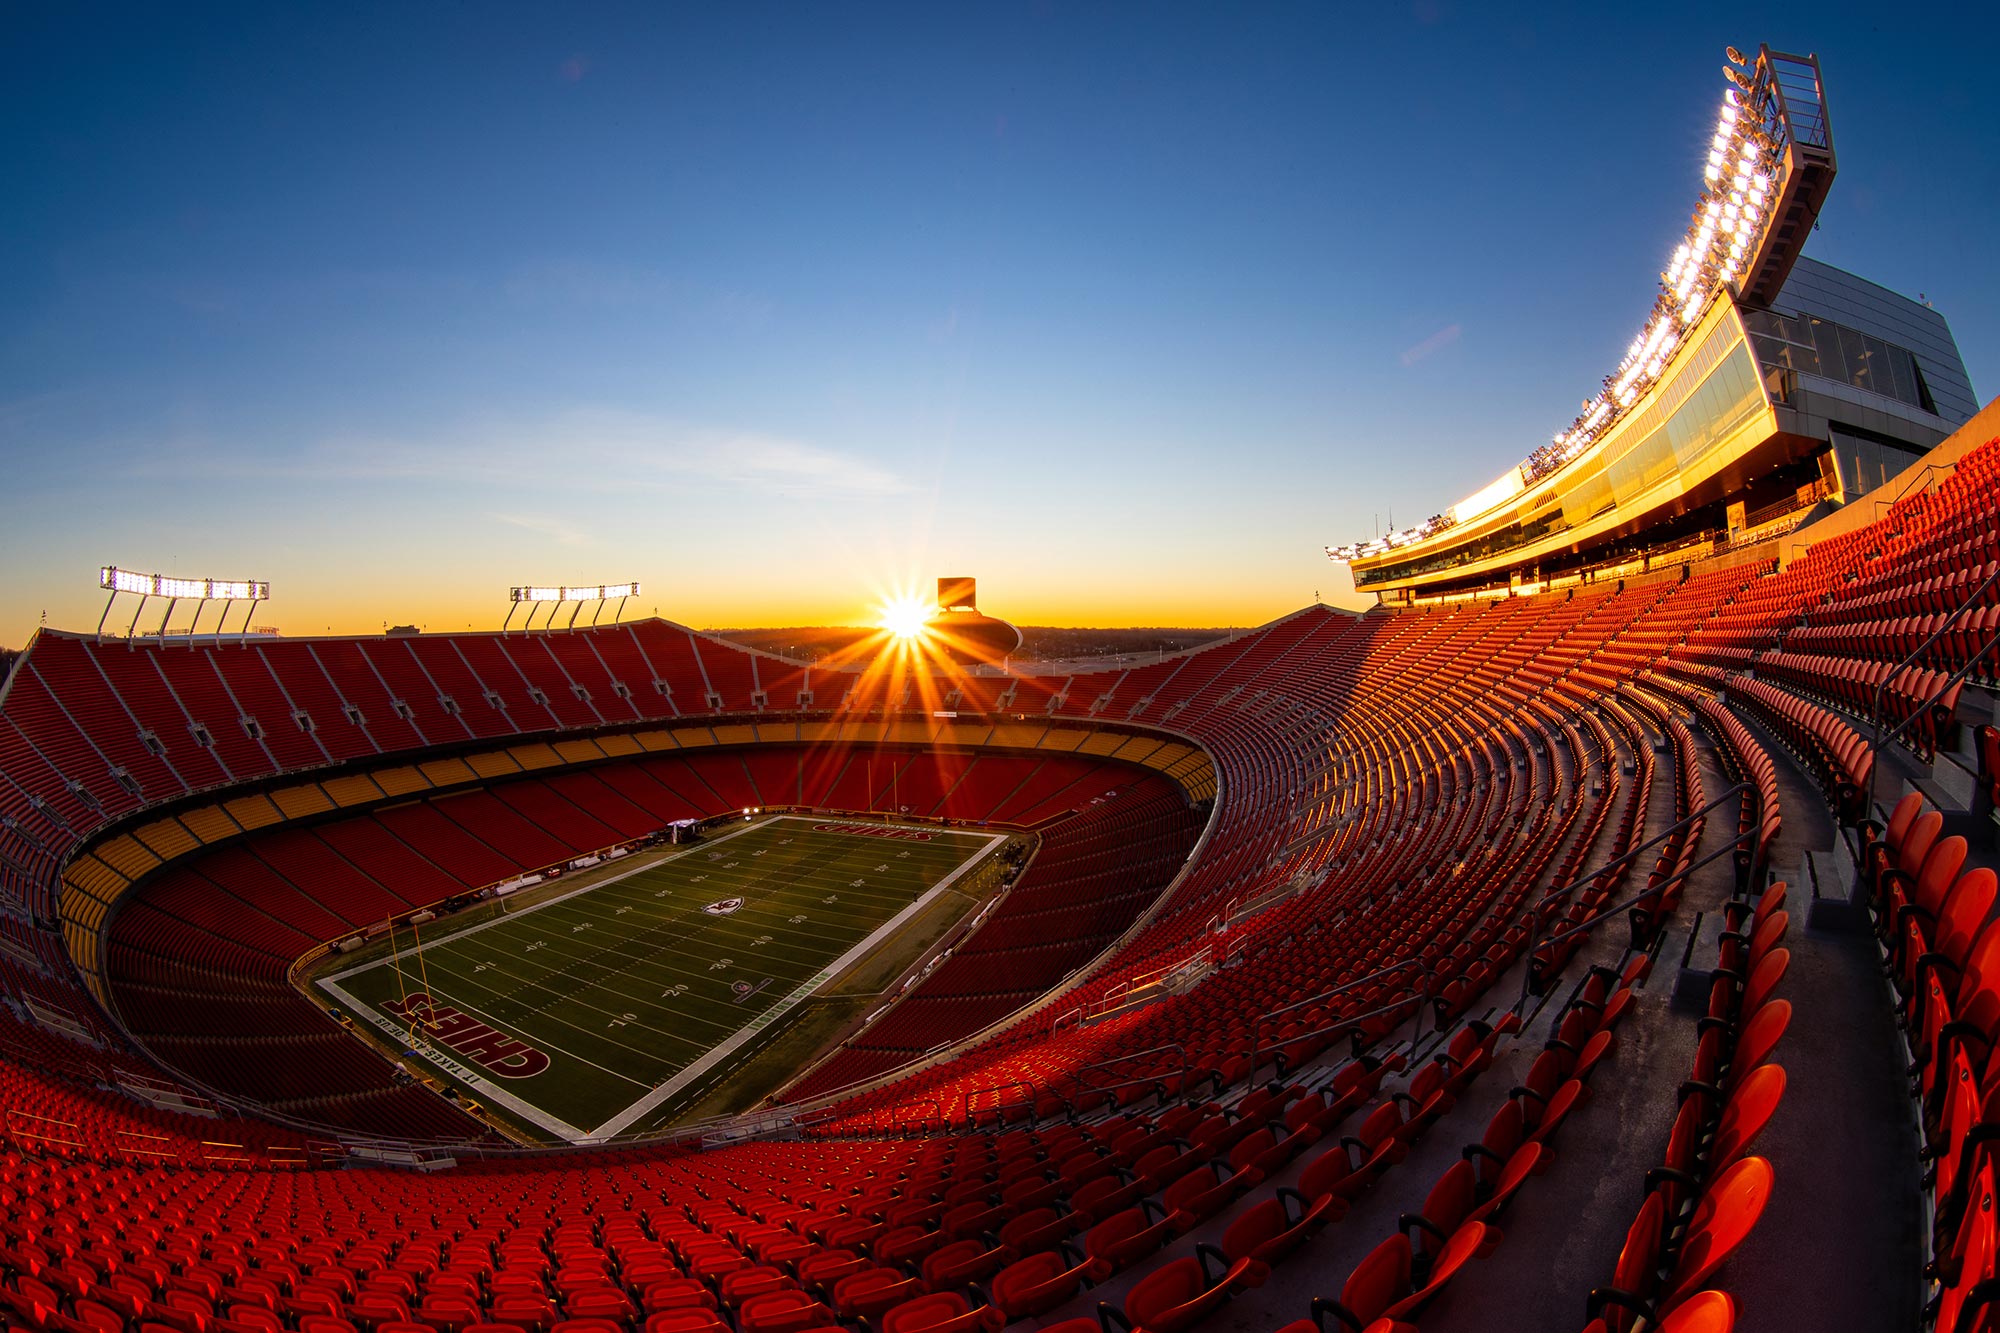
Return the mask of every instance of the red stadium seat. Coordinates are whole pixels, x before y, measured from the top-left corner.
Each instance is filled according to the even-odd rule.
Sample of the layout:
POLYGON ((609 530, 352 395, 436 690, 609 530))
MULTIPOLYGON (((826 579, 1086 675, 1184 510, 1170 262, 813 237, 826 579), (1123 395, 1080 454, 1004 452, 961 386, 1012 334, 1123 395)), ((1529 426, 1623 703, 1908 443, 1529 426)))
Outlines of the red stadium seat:
POLYGON ((1208 1316, 1238 1292, 1262 1283, 1266 1267, 1251 1258, 1231 1261, 1210 1246, 1197 1245, 1195 1256, 1173 1260, 1144 1275, 1128 1294, 1122 1310, 1100 1302, 1099 1317, 1107 1329, 1114 1323, 1131 1333, 1180 1333, 1208 1316))

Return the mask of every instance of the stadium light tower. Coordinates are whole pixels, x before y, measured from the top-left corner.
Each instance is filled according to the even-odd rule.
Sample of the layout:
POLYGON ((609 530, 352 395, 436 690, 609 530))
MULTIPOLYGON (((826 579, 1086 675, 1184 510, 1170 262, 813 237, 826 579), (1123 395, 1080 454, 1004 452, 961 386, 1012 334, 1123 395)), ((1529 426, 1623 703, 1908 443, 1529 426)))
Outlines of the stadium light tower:
POLYGON ((1667 373, 1687 339, 1717 298, 1768 306, 1788 275, 1829 191, 1836 164, 1817 57, 1773 52, 1766 44, 1752 61, 1733 46, 1726 48, 1726 87, 1702 171, 1701 192, 1686 235, 1660 276, 1652 310, 1621 361, 1571 423, 1492 487, 1417 526, 1366 541, 1324 548, 1330 560, 1350 564, 1425 540, 1536 485, 1580 457, 1609 434, 1667 373))
POLYGON ((132 638, 148 599, 167 598, 167 607, 155 635, 164 637, 171 614, 180 599, 194 599, 198 604, 188 630, 191 645, 203 610, 209 600, 221 601, 222 607, 214 633, 221 635, 231 606, 238 601, 249 603, 239 635, 246 635, 257 604, 270 598, 270 586, 267 581, 181 578, 132 571, 109 565, 100 567, 99 586, 110 594, 96 631, 100 639, 111 610, 121 592, 135 595, 139 599, 125 637, 132 638))
POLYGON ((620 584, 584 586, 554 585, 531 585, 515 586, 510 589, 510 608, 503 626, 503 634, 510 628, 513 614, 523 603, 530 607, 524 626, 524 631, 532 630, 532 619, 541 605, 550 607, 543 629, 550 629, 561 603, 575 603, 575 608, 565 625, 566 629, 573 628, 585 602, 596 602, 590 625, 595 627, 606 603, 615 598, 619 603, 612 622, 617 624, 626 600, 640 594, 642 585, 634 581, 620 584))

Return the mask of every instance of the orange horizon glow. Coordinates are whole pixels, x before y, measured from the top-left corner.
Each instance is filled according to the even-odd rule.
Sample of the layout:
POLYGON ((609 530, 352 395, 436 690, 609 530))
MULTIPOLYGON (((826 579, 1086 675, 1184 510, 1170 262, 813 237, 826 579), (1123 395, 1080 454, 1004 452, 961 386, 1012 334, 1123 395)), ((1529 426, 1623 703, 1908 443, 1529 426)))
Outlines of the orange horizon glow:
MULTIPOLYGON (((1266 623, 1312 604, 1312 589, 1289 592, 1256 582, 1219 577, 1152 585, 1092 586, 1033 578, 988 577, 982 591, 992 614, 1020 626, 1092 629, 1246 629, 1266 623)), ((336 568, 258 570, 272 575, 273 599, 259 606, 250 623, 275 628, 288 637, 376 635, 393 626, 411 625, 426 633, 499 631, 509 608, 501 594, 474 598, 452 583, 344 577, 336 568)), ((837 579, 846 589, 829 595, 778 575, 758 579, 748 588, 725 591, 702 582, 676 586, 647 582, 645 592, 622 608, 622 621, 658 617, 699 630, 818 628, 880 629, 886 607, 906 603, 930 610, 930 599, 917 595, 924 583, 907 574, 893 578, 837 579)), ((0 592, 0 647, 24 648, 37 625, 86 634, 97 628, 106 600, 89 577, 41 580, 35 587, 0 592)), ((1374 599, 1355 597, 1342 569, 1333 568, 1322 596, 1327 604, 1361 610, 1374 599)), ((131 622, 135 599, 122 595, 104 626, 106 634, 122 636, 131 622)), ((137 626, 142 635, 157 632, 164 604, 154 600, 137 626)), ((194 613, 193 604, 182 602, 173 613, 171 629, 184 632, 194 613)), ((201 614, 201 632, 214 628, 220 607, 211 604, 201 614)), ((231 632, 244 621, 240 603, 228 613, 231 632)), ((594 607, 585 605, 575 624, 589 625, 594 607)), ((599 612, 599 624, 610 623, 615 605, 599 612)), ((883 562, 891 567, 912 563, 892 556, 883 562)))

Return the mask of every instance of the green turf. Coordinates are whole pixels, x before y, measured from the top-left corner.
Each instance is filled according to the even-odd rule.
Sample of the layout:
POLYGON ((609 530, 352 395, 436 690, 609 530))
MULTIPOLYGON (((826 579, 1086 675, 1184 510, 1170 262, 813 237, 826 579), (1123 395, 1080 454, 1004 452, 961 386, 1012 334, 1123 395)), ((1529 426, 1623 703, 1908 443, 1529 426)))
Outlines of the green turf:
POLYGON ((557 1137, 576 1139, 637 1132, 671 1121, 785 1023, 794 1005, 832 978, 831 965, 1001 840, 991 835, 928 830, 923 842, 815 830, 840 821, 785 817, 715 834, 670 859, 474 926, 441 931, 413 952, 406 937, 400 954, 323 975, 315 983, 382 1037, 410 1026, 386 1007, 415 992, 546 1056, 546 1068, 522 1077, 499 1077, 495 1068, 531 1069, 539 1059, 488 1047, 485 1060, 466 1052, 467 1036, 447 1027, 415 1043, 420 1054, 485 1100, 557 1137), (703 906, 736 897, 743 905, 727 915, 708 915, 703 906))

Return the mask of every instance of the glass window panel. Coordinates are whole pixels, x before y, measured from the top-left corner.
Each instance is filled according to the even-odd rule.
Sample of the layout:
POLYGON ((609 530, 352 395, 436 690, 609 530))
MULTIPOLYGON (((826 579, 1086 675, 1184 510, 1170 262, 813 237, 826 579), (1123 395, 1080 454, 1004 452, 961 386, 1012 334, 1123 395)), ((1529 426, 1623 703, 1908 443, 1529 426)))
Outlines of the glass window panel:
POLYGON ((1845 359, 1841 349, 1838 326, 1815 318, 1812 322, 1813 340, 1819 363, 1818 373, 1828 378, 1842 380, 1847 378, 1845 359))
POLYGON ((1846 381, 1857 388, 1872 389, 1873 383, 1869 371, 1865 339, 1859 332, 1842 326, 1836 326, 1841 350, 1845 361, 1846 381))
POLYGON ((1917 405, 1919 400, 1917 395, 1911 355, 1900 348, 1891 348, 1886 361, 1893 379, 1895 397, 1906 404, 1917 405))

